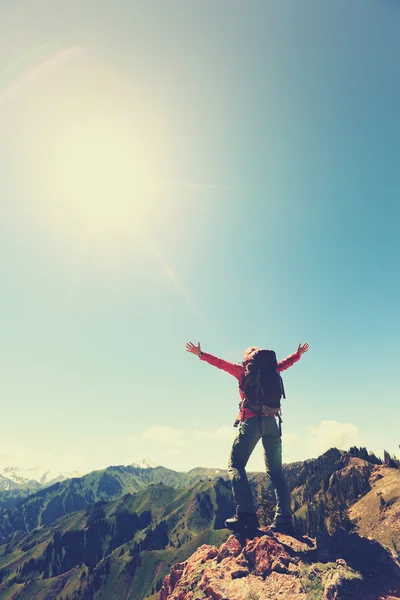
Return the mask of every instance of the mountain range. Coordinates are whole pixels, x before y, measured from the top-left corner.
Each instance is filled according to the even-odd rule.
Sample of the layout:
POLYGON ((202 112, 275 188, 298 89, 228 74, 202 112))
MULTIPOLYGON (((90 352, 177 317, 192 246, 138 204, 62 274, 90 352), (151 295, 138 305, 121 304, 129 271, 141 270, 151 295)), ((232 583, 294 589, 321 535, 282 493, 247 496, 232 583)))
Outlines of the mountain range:
POLYGON ((41 468, 30 468, 24 469, 17 467, 6 467, 0 470, 0 491, 8 491, 14 489, 24 489, 28 488, 33 489, 46 486, 75 477, 80 477, 81 473, 75 472, 63 473, 41 468))
MULTIPOLYGON (((0 469, 0 492, 15 490, 36 490, 73 478, 81 477, 83 475, 77 471, 69 472, 60 472, 45 468, 36 467, 24 468, 13 466, 8 466, 0 469)), ((152 461, 146 458, 142 458, 139 462, 132 462, 131 466, 137 469, 152 469, 158 466, 152 461)))
MULTIPOLYGON (((217 547, 226 542, 230 533, 224 527, 224 521, 235 509, 226 470, 196 468, 183 474, 160 466, 143 468, 116 466, 55 484, 24 497, 15 498, 13 506, 0 506, 0 598, 7 600, 37 600, 108 599, 116 598, 138 600, 151 596, 155 599, 175 565, 186 563, 202 545, 217 547)), ((297 532, 302 536, 333 535, 338 531, 374 539, 385 551, 397 556, 400 549, 400 470, 395 465, 389 466, 363 448, 351 448, 347 453, 333 448, 316 459, 285 465, 285 472, 291 492, 297 532)), ((272 491, 263 473, 249 473, 249 480, 255 497, 260 505, 274 502, 272 491)), ((309 595, 307 600, 322 598, 309 595)))
POLYGON ((218 474, 227 476, 227 472, 214 469, 195 468, 187 472, 179 472, 160 466, 152 468, 138 468, 131 466, 112 466, 103 470, 95 471, 81 477, 76 477, 44 487, 32 493, 25 490, 16 490, 0 493, 0 545, 23 535, 40 526, 49 526, 61 517, 72 512, 85 509, 97 502, 115 500, 127 494, 133 494, 156 484, 162 484, 175 488, 189 488, 197 482, 209 481, 218 474))

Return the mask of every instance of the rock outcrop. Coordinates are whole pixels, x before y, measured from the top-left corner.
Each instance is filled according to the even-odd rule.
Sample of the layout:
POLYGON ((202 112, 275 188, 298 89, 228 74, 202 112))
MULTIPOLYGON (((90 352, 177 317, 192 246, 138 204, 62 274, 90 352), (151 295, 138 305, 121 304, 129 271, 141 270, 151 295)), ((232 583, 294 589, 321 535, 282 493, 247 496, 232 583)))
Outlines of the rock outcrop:
POLYGON ((213 546, 203 545, 185 562, 174 565, 170 573, 164 580, 160 593, 160 600, 307 600, 311 598, 318 600, 392 600, 400 598, 400 562, 377 542, 356 535, 340 532, 334 536, 324 535, 315 540, 305 537, 298 539, 278 534, 274 536, 266 535, 249 540, 244 547, 233 535, 218 549, 213 546))

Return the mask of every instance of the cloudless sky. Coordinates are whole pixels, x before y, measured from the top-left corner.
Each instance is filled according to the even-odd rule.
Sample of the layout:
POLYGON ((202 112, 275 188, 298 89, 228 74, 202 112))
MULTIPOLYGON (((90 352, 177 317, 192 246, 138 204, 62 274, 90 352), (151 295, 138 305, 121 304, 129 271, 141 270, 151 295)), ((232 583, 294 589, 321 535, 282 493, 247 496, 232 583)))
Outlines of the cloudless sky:
MULTIPOLYGON (((303 0, 201 1, 7 0, 0 7, 0 176, 1 378, 0 465, 37 465, 83 472, 113 464, 128 464, 145 456, 157 463, 183 471, 196 466, 226 468, 239 400, 236 380, 184 352, 187 340, 200 341, 204 350, 238 363, 250 344, 275 349, 279 359, 295 351, 299 342, 309 341, 310 351, 284 375, 287 398, 283 406, 285 462, 315 457, 331 446, 364 445, 378 453, 398 450, 400 413, 398 372, 399 358, 400 76, 400 5, 394 0, 303 0)), ((263 469, 261 446, 250 460, 249 468, 263 469)))

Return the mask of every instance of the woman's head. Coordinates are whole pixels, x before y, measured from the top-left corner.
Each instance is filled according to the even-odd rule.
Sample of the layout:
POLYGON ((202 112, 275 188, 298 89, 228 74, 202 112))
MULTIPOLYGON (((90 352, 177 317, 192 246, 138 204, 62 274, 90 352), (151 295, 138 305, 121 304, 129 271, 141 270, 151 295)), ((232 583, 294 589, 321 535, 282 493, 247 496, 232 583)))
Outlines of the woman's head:
POLYGON ((261 348, 255 347, 254 346, 246 349, 244 353, 244 362, 247 362, 255 352, 259 350, 261 348))

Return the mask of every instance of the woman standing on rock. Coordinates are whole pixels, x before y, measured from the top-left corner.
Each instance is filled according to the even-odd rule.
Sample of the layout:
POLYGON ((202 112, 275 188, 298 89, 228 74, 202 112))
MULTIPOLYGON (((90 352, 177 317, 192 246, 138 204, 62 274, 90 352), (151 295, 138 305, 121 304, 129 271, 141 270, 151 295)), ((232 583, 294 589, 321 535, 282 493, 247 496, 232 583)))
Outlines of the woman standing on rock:
POLYGON ((237 508, 235 516, 225 521, 226 526, 233 530, 256 530, 259 525, 252 495, 245 468, 254 449, 261 438, 263 444, 266 470, 275 488, 277 500, 275 518, 270 530, 288 534, 294 534, 289 490, 282 470, 282 447, 281 434, 280 399, 284 394, 283 384, 279 373, 293 365, 309 348, 308 344, 299 344, 296 352, 277 363, 275 352, 254 347, 248 348, 244 355, 244 361, 240 364, 234 364, 202 351, 199 342, 197 346, 189 341, 186 345, 186 350, 208 363, 233 375, 239 381, 239 391, 241 399, 240 410, 235 426, 239 425, 239 432, 233 443, 229 461, 228 472, 232 483, 234 500, 237 508))

